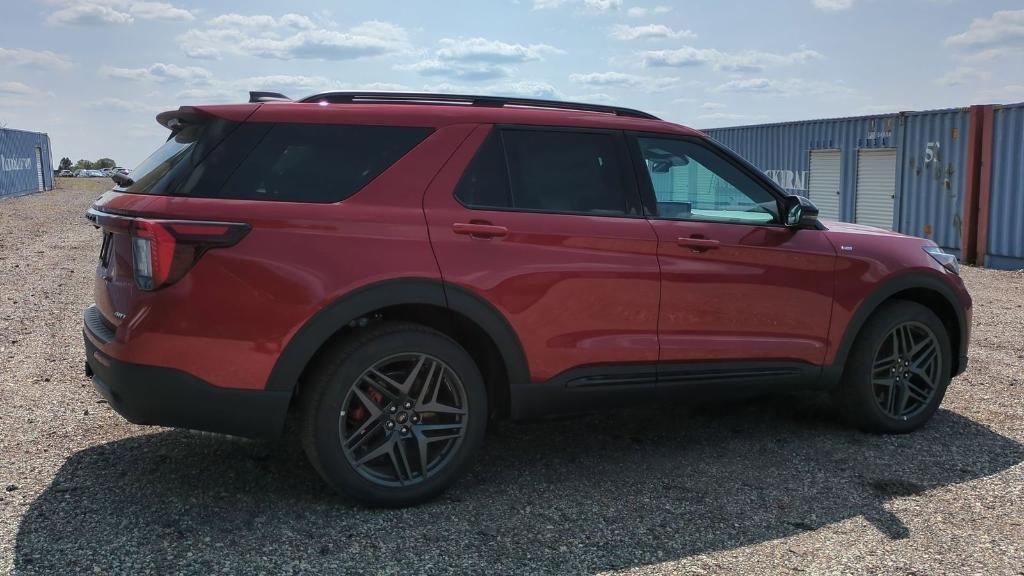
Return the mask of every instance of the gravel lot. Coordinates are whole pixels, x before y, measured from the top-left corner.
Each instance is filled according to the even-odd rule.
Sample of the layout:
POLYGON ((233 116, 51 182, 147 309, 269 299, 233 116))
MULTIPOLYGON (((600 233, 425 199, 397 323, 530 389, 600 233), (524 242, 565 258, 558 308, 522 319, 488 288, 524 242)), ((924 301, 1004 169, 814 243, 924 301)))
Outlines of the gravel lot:
POLYGON ((664 409, 495 426, 474 470, 441 500, 412 509, 381 511, 357 508, 336 497, 323 485, 292 439, 268 444, 128 424, 101 401, 82 373, 81 312, 92 300, 93 267, 101 236, 82 217, 97 192, 71 180, 65 189, 0 202, 0 566, 0 573, 242 573, 247 574, 336 573, 541 573, 710 574, 729 573, 1024 574, 1024 274, 973 269, 963 271, 976 303, 971 369, 955 381, 939 414, 923 431, 904 437, 874 437, 841 427, 820 401, 775 399, 664 409))

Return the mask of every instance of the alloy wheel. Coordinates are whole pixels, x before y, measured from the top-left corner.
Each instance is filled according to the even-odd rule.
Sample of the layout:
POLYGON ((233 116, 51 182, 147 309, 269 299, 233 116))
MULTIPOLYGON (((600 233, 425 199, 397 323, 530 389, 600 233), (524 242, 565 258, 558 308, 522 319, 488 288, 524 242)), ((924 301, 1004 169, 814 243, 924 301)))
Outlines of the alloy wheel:
POLYGON ((361 375, 348 392, 339 417, 339 434, 343 451, 347 460, 360 475, 378 485, 392 487, 418 484, 440 472, 457 451, 465 436, 469 416, 465 389, 457 374, 443 361, 429 354, 407 353, 388 357, 378 361, 361 375))
POLYGON ((916 415, 925 409, 937 391, 943 360, 938 340, 932 330, 920 322, 910 321, 895 326, 882 340, 875 353, 872 369, 872 386, 876 402, 883 412, 891 417, 906 420, 916 415))

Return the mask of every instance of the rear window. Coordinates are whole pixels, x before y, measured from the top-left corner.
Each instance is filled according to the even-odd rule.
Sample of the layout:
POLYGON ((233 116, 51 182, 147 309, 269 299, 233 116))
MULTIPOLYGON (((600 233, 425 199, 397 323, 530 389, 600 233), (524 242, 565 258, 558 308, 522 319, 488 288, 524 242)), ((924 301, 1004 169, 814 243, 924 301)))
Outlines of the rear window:
POLYGON ((343 200, 357 192, 412 149, 433 131, 429 128, 344 125, 233 123, 218 120, 205 124, 185 127, 178 131, 131 174, 134 183, 122 191, 134 193, 255 200, 328 203, 343 200))

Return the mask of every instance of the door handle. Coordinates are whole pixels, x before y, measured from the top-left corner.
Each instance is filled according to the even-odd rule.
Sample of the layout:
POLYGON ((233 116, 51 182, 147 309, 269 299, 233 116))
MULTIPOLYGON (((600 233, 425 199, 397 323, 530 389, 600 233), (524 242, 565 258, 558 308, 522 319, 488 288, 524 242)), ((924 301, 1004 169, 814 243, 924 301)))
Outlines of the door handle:
POLYGON ((455 234, 466 235, 477 238, 486 238, 505 237, 508 233, 508 227, 500 226, 484 223, 454 223, 451 228, 455 234))
POLYGON ((678 246, 685 247, 689 247, 692 252, 699 253, 710 249, 717 248, 720 244, 719 240, 697 237, 681 237, 676 240, 678 246))

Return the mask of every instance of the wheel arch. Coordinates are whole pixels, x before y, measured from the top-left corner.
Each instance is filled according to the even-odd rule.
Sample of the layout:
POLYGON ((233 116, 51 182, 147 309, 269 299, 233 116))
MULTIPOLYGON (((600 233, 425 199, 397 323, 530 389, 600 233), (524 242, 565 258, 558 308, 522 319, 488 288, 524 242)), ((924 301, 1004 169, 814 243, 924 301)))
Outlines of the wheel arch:
POLYGON ((942 280, 930 274, 915 272, 911 272, 886 280, 870 295, 861 301, 848 323, 831 368, 827 370, 830 382, 834 384, 838 382, 850 351, 868 319, 875 313, 882 304, 894 300, 907 300, 919 303, 935 312, 947 330, 953 354, 953 375, 961 374, 966 367, 966 352, 968 321, 964 310, 955 291, 942 280))
POLYGON ((380 315, 388 319, 412 321, 441 331, 463 346, 474 357, 485 379, 492 405, 500 414, 508 411, 510 384, 528 380, 529 372, 524 352, 517 336, 502 314, 488 302, 465 289, 435 279, 412 278, 382 281, 362 287, 328 304, 305 323, 285 347, 272 370, 266 386, 267 390, 288 391, 294 398, 308 369, 317 364, 320 353, 329 348, 331 343, 357 329, 359 319, 380 315))

